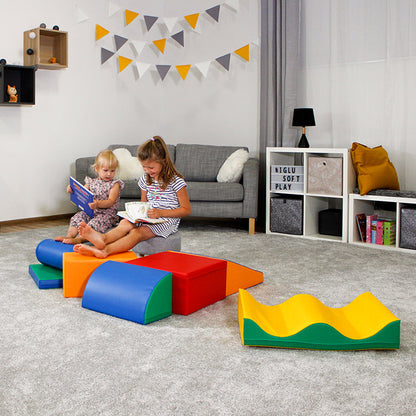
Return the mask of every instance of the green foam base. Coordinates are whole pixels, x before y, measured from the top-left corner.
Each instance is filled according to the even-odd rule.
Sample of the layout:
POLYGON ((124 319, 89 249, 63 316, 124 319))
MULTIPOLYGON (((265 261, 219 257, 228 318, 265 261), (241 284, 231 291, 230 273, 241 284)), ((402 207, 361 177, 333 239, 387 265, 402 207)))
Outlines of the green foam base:
POLYGON ((62 270, 58 269, 42 264, 34 264, 29 266, 29 273, 35 282, 39 289, 63 288, 63 274, 62 270))
POLYGON ((249 319, 244 319, 244 345, 269 347, 307 349, 332 350, 358 350, 381 349, 396 349, 400 348, 400 320, 394 321, 387 325, 377 333, 370 337, 362 339, 352 339, 344 336, 334 328, 327 324, 319 323, 308 326, 298 333, 291 336, 285 337, 272 336, 264 331, 253 321, 249 319))

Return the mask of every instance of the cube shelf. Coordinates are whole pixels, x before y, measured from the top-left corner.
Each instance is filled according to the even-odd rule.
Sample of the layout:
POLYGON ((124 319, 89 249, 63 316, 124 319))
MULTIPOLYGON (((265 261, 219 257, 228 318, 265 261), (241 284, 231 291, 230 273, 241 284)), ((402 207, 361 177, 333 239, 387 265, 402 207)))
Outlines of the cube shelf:
POLYGON ((24 66, 36 65, 41 69, 62 69, 68 67, 68 36, 67 32, 42 28, 35 28, 35 29, 24 31, 24 66), (51 58, 55 58, 56 62, 51 62, 51 58))
MULTIPOLYGON (((402 250, 416 253, 416 249, 404 248, 400 247, 400 240, 402 231, 401 226, 401 209, 411 207, 416 209, 416 198, 397 197, 372 195, 363 195, 352 193, 349 196, 349 243, 353 244, 362 245, 374 248, 391 250, 392 249, 402 250), (356 215, 363 213, 367 215, 377 214, 379 218, 384 218, 396 220, 396 238, 395 245, 389 246, 362 242, 360 237, 356 220, 356 215)), ((408 230, 402 230, 406 232, 411 232, 408 230)))
POLYGON ((33 66, 2 65, 1 65, 0 66, 0 105, 4 106, 35 105, 35 72, 36 68, 33 66), (9 102, 9 97, 7 90, 8 85, 15 86, 17 91, 17 102, 9 102))
POLYGON ((315 239, 344 242, 348 242, 348 195, 353 190, 355 183, 355 174, 351 162, 350 154, 348 149, 340 148, 303 148, 269 147, 266 152, 266 234, 280 234, 315 239), (342 188, 339 195, 331 192, 323 193, 308 192, 308 184, 312 178, 309 169, 310 160, 317 157, 326 158, 340 158, 342 162, 339 172, 342 182, 342 188), (296 198, 302 200, 301 230, 301 235, 272 232, 271 221, 271 204, 274 197, 296 198), (319 234, 319 212, 325 210, 334 208, 342 211, 342 236, 319 234), (296 173, 290 177, 276 176, 284 172, 276 170, 276 166, 284 166, 296 173), (288 186, 292 183, 297 186, 288 186))

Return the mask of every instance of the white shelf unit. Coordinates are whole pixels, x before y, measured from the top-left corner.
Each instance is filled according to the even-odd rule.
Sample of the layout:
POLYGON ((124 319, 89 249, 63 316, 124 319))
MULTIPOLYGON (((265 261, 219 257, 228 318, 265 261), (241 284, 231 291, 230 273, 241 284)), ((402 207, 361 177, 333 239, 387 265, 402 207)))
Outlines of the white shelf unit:
POLYGON ((353 189, 356 183, 355 174, 352 165, 349 149, 343 148, 300 148, 278 147, 268 147, 266 150, 266 233, 333 241, 344 242, 348 242, 348 195, 353 189), (342 158, 342 195, 333 195, 308 193, 308 162, 310 157, 335 157, 342 158), (270 210, 270 202, 272 197, 277 196, 297 196, 303 200, 303 235, 284 234, 271 231, 270 210), (303 191, 273 191, 271 188, 271 169, 272 165, 281 165, 304 166, 304 182, 303 191), (342 236, 337 236, 319 234, 319 223, 318 218, 319 212, 331 208, 342 209, 342 236))
POLYGON ((400 216, 402 207, 407 207, 412 206, 416 208, 416 198, 394 197, 383 196, 365 195, 361 196, 360 194, 351 193, 349 196, 349 238, 348 242, 352 244, 363 245, 374 248, 381 249, 385 249, 389 250, 394 249, 416 253, 416 250, 407 248, 400 248, 400 237, 401 231, 400 226, 401 220, 400 216), (368 215, 377 214, 379 218, 388 218, 396 220, 396 240, 395 245, 389 246, 363 242, 361 241, 356 220, 356 215, 362 213, 368 215), (378 203, 388 204, 388 211, 385 205, 383 210, 377 207, 378 203))

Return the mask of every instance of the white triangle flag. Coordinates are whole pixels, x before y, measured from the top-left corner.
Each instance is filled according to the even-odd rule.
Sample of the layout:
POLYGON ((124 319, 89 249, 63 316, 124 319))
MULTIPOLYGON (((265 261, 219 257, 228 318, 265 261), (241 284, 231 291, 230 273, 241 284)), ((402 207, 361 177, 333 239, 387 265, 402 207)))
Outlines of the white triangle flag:
POLYGON ((150 64, 141 62, 136 62, 135 64, 139 74, 140 79, 143 75, 144 75, 150 66, 150 64))
POLYGON ((77 5, 76 7, 77 19, 77 23, 80 23, 89 19, 89 18, 77 5))
POLYGON ((227 5, 233 9, 237 11, 239 11, 239 0, 226 0, 225 3, 227 5))
POLYGON ((167 28, 169 33, 171 33, 173 30, 178 20, 178 17, 174 17, 168 18, 164 17, 166 18, 163 18, 163 22, 164 22, 167 28))
POLYGON ((130 44, 132 48, 137 54, 138 55, 140 55, 143 49, 146 44, 146 42, 142 41, 130 41, 130 44))
POLYGON ((112 16, 113 15, 120 10, 120 6, 110 1, 109 3, 108 10, 108 16, 112 16))
POLYGON ((257 39, 250 42, 252 44, 255 46, 259 47, 260 45, 260 38, 257 38, 257 39))
POLYGON ((204 61, 206 62, 197 63, 193 65, 201 72, 201 74, 205 77, 206 77, 208 73, 209 68, 211 63, 211 61, 204 61))

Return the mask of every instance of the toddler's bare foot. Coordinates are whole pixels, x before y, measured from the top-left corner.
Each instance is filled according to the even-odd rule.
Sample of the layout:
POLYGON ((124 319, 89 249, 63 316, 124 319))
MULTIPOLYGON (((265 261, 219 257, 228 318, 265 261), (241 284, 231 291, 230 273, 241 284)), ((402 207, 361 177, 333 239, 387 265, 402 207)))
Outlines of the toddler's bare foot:
POLYGON ((55 241, 64 242, 62 241, 68 237, 63 236, 59 236, 55 238, 55 241))
POLYGON ((105 244, 104 240, 103 235, 99 233, 93 229, 88 225, 86 223, 82 222, 79 227, 78 230, 80 236, 85 239, 91 242, 97 249, 101 250, 105 248, 105 244))
POLYGON ((85 238, 78 236, 73 238, 67 237, 63 238, 62 242, 66 244, 70 244, 72 245, 79 244, 83 243, 87 241, 85 238))
POLYGON ((85 244, 78 244, 74 246, 74 251, 80 254, 87 256, 93 256, 99 258, 106 258, 107 254, 102 250, 97 249, 96 247, 84 245, 85 244))

